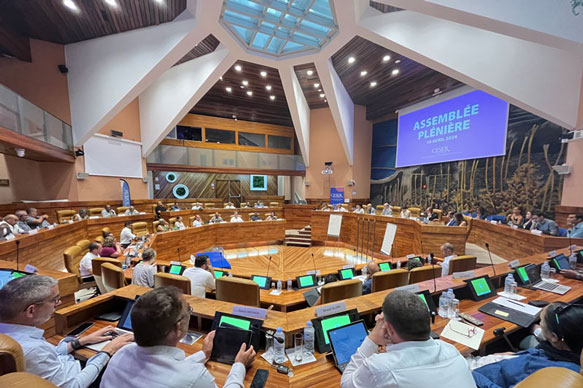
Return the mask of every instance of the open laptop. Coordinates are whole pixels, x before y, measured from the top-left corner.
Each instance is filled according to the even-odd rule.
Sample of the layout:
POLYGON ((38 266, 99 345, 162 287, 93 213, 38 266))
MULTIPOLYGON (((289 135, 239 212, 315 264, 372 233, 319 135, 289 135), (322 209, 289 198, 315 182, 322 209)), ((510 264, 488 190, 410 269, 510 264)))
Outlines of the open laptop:
POLYGON ((14 279, 24 276, 29 275, 29 273, 24 272, 11 269, 0 269, 0 289, 2 289, 4 285, 14 279))
MULTIPOLYGON (((140 297, 137 295, 135 300, 128 300, 121 316, 118 322, 117 327, 113 330, 111 334, 113 338, 128 333, 132 333, 133 331, 131 320, 131 312, 136 301, 140 297)), ((98 352, 102 350, 110 342, 109 340, 98 343, 85 346, 88 348, 94 350, 98 352)))
POLYGON ((363 320, 359 320, 346 325, 328 330, 328 334, 335 362, 336 367, 342 374, 350 361, 352 355, 355 354, 358 349, 368 334, 368 333, 363 320))
POLYGON ((529 265, 518 267, 516 270, 519 280, 524 287, 531 288, 540 289, 546 291, 562 295, 569 291, 571 287, 551 282, 547 282, 541 279, 539 270, 539 266, 532 264, 527 264, 529 265))
POLYGON ((562 253, 558 255, 549 259, 549 263, 551 267, 556 269, 558 271, 557 272, 561 270, 569 270, 570 268, 569 259, 562 253))

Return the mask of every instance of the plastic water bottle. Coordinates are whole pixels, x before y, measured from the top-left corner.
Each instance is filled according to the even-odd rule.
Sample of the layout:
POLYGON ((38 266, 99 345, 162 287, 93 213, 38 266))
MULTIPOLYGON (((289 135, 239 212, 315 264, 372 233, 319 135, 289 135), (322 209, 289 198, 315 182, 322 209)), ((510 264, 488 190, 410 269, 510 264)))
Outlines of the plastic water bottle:
POLYGON ((439 316, 443 318, 447 318, 449 313, 449 302, 448 297, 445 291, 443 291, 442 294, 439 299, 439 308, 438 312, 439 316))
POLYGON ((398 260, 396 265, 398 270, 399 269, 401 268, 401 262, 402 261, 398 260))
POLYGON ((448 289, 447 294, 448 312, 448 317, 450 313, 451 315, 451 304, 455 296, 452 288, 448 289))
POLYGON ((281 280, 278 280, 277 283, 277 289, 278 291, 282 291, 282 284, 281 280))
POLYGON ((312 321, 308 321, 306 326, 304 329, 304 353, 307 354, 313 354, 314 352, 314 346, 315 330, 312 325, 312 321))
POLYGON ((292 282, 291 278, 288 278, 287 285, 287 290, 290 291, 292 290, 292 282))
POLYGON ((275 334, 274 339, 274 346, 273 344, 274 352, 274 362, 279 364, 284 363, 286 359, 284 351, 285 347, 285 336, 283 332, 281 327, 278 327, 275 334), (281 342, 276 339, 280 338, 281 342))
POLYGON ((362 274, 365 278, 367 276, 368 268, 367 270, 367 265, 365 265, 362 269, 362 274))
POLYGON ((549 265, 548 262, 545 261, 543 265, 541 267, 541 278, 542 280, 546 280, 550 278, 550 276, 551 270, 549 265))
POLYGON ((505 294, 512 295, 512 284, 514 281, 513 275, 512 274, 508 274, 505 280, 505 284, 504 291, 505 294))
POLYGON ((570 269, 575 270, 577 266, 577 257, 575 253, 572 253, 569 257, 569 263, 570 269))
POLYGON ((228 276, 230 277, 234 277, 233 276, 232 272, 229 272, 228 276))

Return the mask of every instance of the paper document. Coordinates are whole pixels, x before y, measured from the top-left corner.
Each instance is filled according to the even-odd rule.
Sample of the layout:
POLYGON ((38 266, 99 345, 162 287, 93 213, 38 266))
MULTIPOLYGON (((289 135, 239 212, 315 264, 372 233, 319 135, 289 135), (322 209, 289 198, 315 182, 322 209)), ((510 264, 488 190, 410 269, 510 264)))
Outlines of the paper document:
POLYGON ((273 290, 268 294, 277 296, 280 295, 282 292, 282 290, 279 290, 275 289, 273 290))
POLYGON ((440 335, 442 337, 469 347, 475 350, 479 349, 485 331, 478 327, 461 322, 449 320, 449 322, 440 335))
POLYGON ((499 297, 491 302, 497 304, 516 311, 524 313, 531 316, 535 316, 543 309, 533 306, 524 303, 511 300, 501 297, 499 297))
POLYGON ((497 294, 500 296, 510 299, 516 300, 520 300, 527 299, 525 298, 527 297, 516 294, 508 294, 504 292, 498 292, 497 294))

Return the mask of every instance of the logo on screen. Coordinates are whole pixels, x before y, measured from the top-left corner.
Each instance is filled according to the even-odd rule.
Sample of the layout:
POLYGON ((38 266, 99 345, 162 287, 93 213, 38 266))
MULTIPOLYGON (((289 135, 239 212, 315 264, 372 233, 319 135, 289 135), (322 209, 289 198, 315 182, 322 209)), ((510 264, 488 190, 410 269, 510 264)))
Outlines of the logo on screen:
POLYGON ((481 296, 489 293, 490 289, 485 278, 479 278, 481 279, 476 279, 471 281, 473 287, 475 291, 477 296, 481 296))

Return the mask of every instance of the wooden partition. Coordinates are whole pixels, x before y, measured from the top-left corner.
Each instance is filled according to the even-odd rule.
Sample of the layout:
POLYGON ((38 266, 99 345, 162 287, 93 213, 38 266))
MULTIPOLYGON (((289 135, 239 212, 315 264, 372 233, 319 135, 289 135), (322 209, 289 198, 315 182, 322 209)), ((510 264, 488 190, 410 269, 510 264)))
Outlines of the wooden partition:
POLYGON ((287 223, 289 229, 300 229, 311 224, 311 214, 314 206, 308 205, 284 205, 284 217, 287 223))
POLYGON ((278 206, 281 207, 283 206, 285 202, 285 197, 283 196, 269 195, 246 195, 242 198, 244 202, 250 202, 251 206, 252 206, 258 201, 262 201, 265 206, 270 206, 268 205, 272 202, 278 202, 278 206))
POLYGON ((249 221, 251 213, 259 213, 259 217, 263 220, 265 219, 267 214, 273 212, 279 218, 284 218, 284 212, 282 207, 274 208, 245 208, 227 209, 220 207, 222 208, 213 209, 191 210, 185 210, 161 212, 161 216, 166 220, 173 217, 182 216, 184 224, 188 225, 189 221, 188 218, 197 215, 201 215, 201 217, 204 222, 208 222, 217 211, 220 214, 224 221, 229 222, 232 215, 237 211, 244 221, 249 221))

